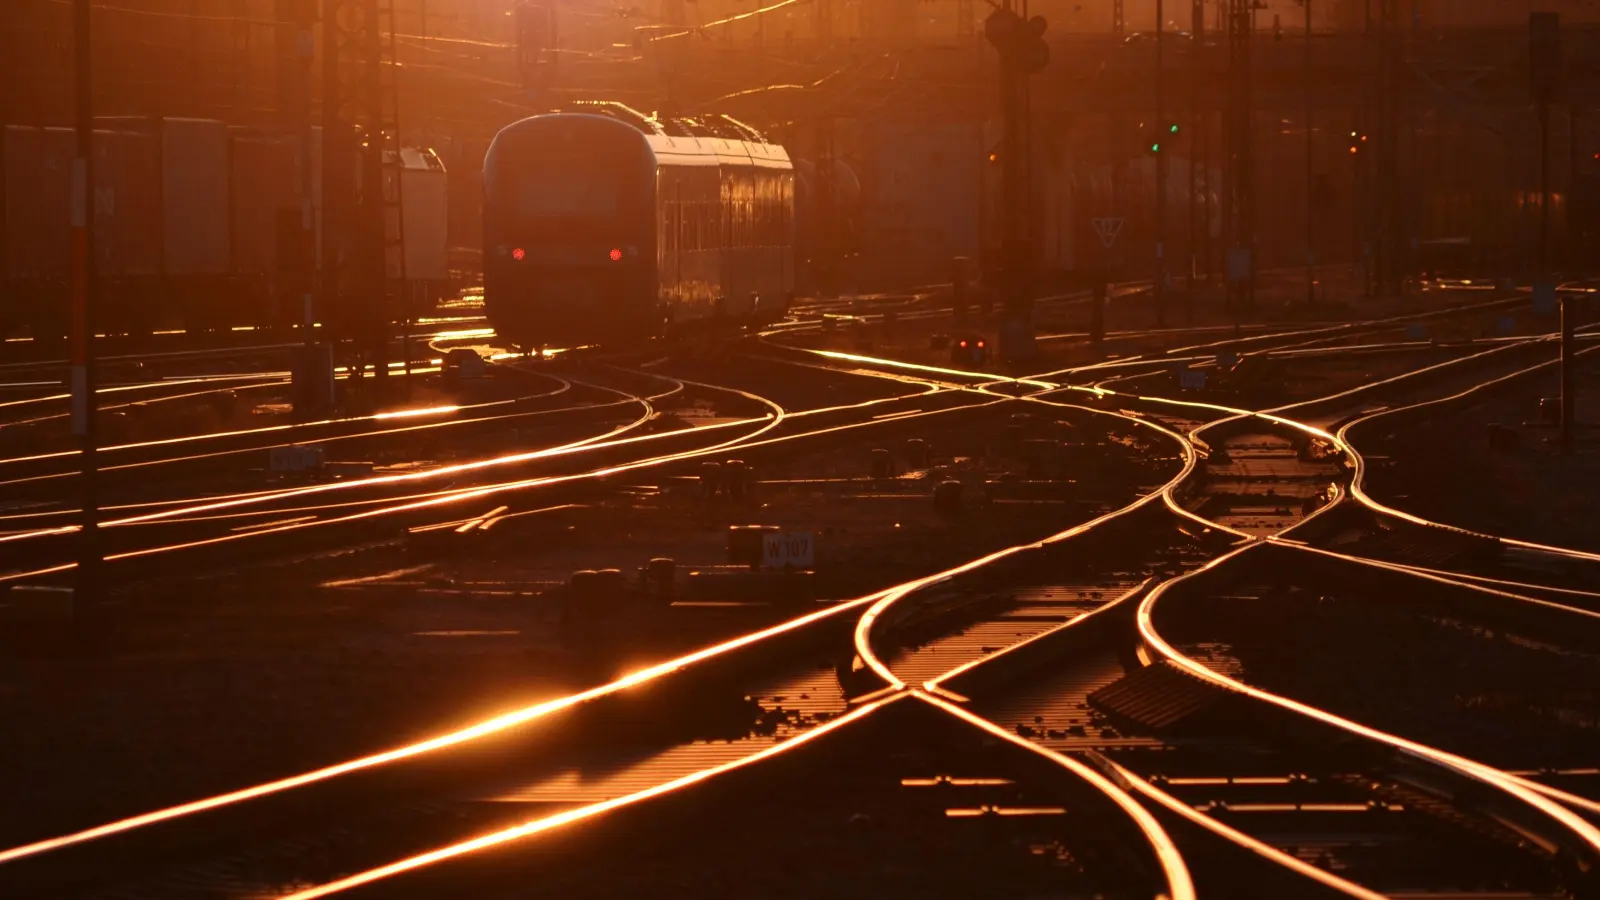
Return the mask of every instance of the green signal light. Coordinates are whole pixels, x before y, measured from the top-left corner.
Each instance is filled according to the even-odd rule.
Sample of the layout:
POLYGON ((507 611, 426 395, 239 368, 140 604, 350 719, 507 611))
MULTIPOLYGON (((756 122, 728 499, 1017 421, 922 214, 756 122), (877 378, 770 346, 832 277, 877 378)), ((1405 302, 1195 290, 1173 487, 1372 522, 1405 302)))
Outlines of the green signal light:
POLYGON ((1151 151, 1156 153, 1160 152, 1160 143, 1156 143, 1151 145, 1151 151))
POLYGON ((1180 133, 1179 132, 1180 125, 1176 124, 1172 124, 1169 129, 1169 133, 1174 134, 1180 133))

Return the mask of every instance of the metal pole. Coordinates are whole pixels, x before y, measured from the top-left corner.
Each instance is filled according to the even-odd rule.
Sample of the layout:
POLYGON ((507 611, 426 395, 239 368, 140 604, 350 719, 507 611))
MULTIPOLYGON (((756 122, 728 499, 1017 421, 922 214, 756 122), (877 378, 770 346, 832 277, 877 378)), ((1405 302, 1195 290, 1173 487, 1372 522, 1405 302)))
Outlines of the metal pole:
MULTIPOLYGON (((1002 357, 1009 363, 1031 357, 1033 348, 1028 267, 1032 261, 1026 244, 1028 236, 1028 167, 1031 163, 1028 135, 1028 76, 1012 61, 1002 56, 1000 70, 1004 135, 1002 157, 1002 251, 1005 291, 999 343, 1002 357)), ((1006 0, 1005 9, 1025 16, 1022 0, 1006 0)))
POLYGON ((98 534, 96 365, 93 345, 97 286, 94 265, 93 202, 93 107, 91 53, 91 0, 74 0, 73 9, 76 128, 76 153, 72 173, 71 245, 72 263, 71 364, 71 427, 79 439, 81 529, 77 545, 76 601, 86 608, 98 602, 101 595, 101 560, 98 534))
MULTIPOLYGON (((1575 394, 1572 363, 1576 312, 1569 297, 1563 294, 1559 300, 1560 336, 1559 384, 1560 388, 1559 444, 1562 450, 1570 450, 1574 442, 1575 394)), ((1546 285, 1552 285, 1554 281, 1550 266, 1550 209, 1551 201, 1550 168, 1550 91, 1541 91, 1538 106, 1540 133, 1540 222, 1538 260, 1539 280, 1546 285)))
POLYGON ((1306 210, 1306 285, 1308 306, 1316 303, 1315 214, 1314 170, 1315 166, 1313 116, 1312 55, 1312 0, 1304 0, 1305 10, 1304 82, 1304 121, 1306 132, 1305 148, 1306 210))
MULTIPOLYGON (((344 271, 344 232, 348 229, 350 180, 353 175, 344 168, 348 162, 350 146, 341 118, 341 108, 345 101, 340 66, 344 50, 341 41, 340 16, 344 6, 341 0, 322 0, 322 40, 321 119, 322 129, 321 166, 322 171, 320 255, 316 285, 328 340, 336 348, 348 316, 343 304, 341 277, 344 271)), ((363 374, 359 368, 349 372, 350 384, 358 384, 363 374)))
POLYGON ((1550 215, 1549 210, 1551 198, 1550 183, 1550 102, 1547 96, 1541 95, 1538 106, 1538 112, 1540 132, 1540 193, 1541 197, 1538 258, 1538 270, 1540 279, 1548 279, 1550 275, 1549 262, 1550 215))
MULTIPOLYGON (((1156 156, 1156 242, 1155 246, 1156 272, 1154 292, 1157 327, 1165 326, 1166 265, 1164 256, 1167 207, 1167 179, 1166 152, 1158 152, 1156 156)), ((1156 62, 1155 85, 1155 124, 1157 140, 1162 142, 1162 151, 1170 149, 1164 106, 1164 0, 1156 0, 1156 62)))
POLYGON ((361 19, 365 25, 361 38, 363 86, 357 93, 361 107, 357 112, 358 121, 364 118, 367 126, 363 139, 362 183, 361 190, 362 267, 359 287, 362 316, 361 328, 374 370, 373 388, 377 404, 387 400, 389 323, 387 315, 387 223, 385 203, 385 143, 382 99, 383 39, 378 0, 360 0, 361 19))
POLYGON ((1563 451, 1570 451, 1575 441, 1575 390, 1573 366, 1573 349, 1577 311, 1576 307, 1577 299, 1564 294, 1560 299, 1560 411, 1561 421, 1560 442, 1563 451))
MULTIPOLYGON (((315 134, 311 112, 315 47, 314 28, 316 13, 316 0, 303 0, 295 18, 295 51, 299 81, 296 85, 295 109, 299 125, 302 163, 300 175, 302 244, 301 253, 296 256, 302 267, 300 274, 302 298, 301 322, 303 343, 307 350, 307 358, 301 365, 311 366, 310 349, 315 344, 315 289, 318 248, 316 244, 315 199, 315 134)), ((307 378, 312 375, 307 368, 307 378)))
MULTIPOLYGON (((1198 161, 1204 149, 1205 131, 1201 126, 1198 96, 1200 83, 1201 53, 1205 31, 1205 18, 1204 0, 1193 0, 1191 8, 1190 81, 1188 96, 1189 104, 1189 126, 1192 132, 1189 154, 1189 179, 1187 252, 1189 268, 1186 281, 1185 304, 1185 325, 1193 328, 1196 281, 1195 276, 1198 265, 1197 210, 1199 187, 1199 174, 1198 161)), ((1205 227, 1209 230, 1209 213, 1205 227)))
POLYGON ((1581 252, 1581 243, 1578 238, 1581 228, 1575 214, 1574 196, 1578 191, 1579 174, 1581 165, 1580 103, 1574 99, 1568 102, 1568 165, 1569 181, 1568 202, 1564 204, 1565 245, 1563 255, 1571 272, 1576 272, 1584 269, 1584 259, 1581 252))

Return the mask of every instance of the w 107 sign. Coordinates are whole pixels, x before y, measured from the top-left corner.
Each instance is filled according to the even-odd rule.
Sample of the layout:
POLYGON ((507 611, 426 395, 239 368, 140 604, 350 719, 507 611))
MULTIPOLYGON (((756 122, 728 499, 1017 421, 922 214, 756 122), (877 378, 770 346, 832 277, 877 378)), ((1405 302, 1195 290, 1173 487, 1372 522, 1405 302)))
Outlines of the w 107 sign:
POLYGON ((813 535, 809 532, 775 532, 765 536, 763 561, 767 568, 805 568, 813 565, 814 553, 813 535))

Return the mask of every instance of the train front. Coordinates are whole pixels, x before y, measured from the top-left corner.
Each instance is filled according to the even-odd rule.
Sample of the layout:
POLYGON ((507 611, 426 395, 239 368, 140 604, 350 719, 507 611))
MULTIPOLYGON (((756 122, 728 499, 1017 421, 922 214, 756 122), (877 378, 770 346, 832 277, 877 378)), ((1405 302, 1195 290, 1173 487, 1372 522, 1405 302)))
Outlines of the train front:
POLYGON ((486 311, 499 336, 526 348, 561 348, 635 340, 658 334, 662 322, 655 275, 655 158, 642 132, 624 122, 601 116, 553 113, 516 122, 499 132, 486 155, 484 173, 484 270, 486 311))

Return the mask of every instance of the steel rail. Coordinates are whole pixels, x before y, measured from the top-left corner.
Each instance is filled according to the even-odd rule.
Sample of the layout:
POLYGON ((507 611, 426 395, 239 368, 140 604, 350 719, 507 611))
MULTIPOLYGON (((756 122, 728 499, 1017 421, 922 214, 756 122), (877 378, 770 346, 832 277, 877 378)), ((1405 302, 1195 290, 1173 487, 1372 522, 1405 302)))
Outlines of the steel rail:
MULTIPOLYGON (((879 619, 904 597, 921 589, 1004 558, 1066 541, 1137 511, 1164 496, 1168 488, 1188 478, 1197 464, 1197 457, 1192 444, 1181 435, 1154 422, 1118 413, 1061 403, 1054 405, 1112 417, 1148 428, 1178 444, 1184 462, 1179 472, 1163 486, 1142 495, 1120 508, 1032 543, 1001 549, 950 571, 938 578, 906 583, 885 594, 863 613, 858 620, 854 638, 855 652, 865 666, 881 679, 888 688, 898 691, 908 687, 878 655, 872 645, 872 630, 879 619)), ((1019 399, 1007 397, 1007 402, 1019 399)))
MULTIPOLYGON (((733 651, 865 607, 898 588, 889 588, 659 663, 600 686, 524 708, 433 738, 293 776, 123 819, 81 831, 0 851, 0 865, 177 819, 328 781, 348 774, 444 750, 544 718, 554 713, 656 680, 733 651)), ((942 580, 974 567, 969 563, 911 581, 918 586, 942 580)), ((860 427, 868 423, 832 427, 823 431, 860 427)), ((772 438, 766 443, 777 443, 785 438, 772 438)), ((641 463, 626 467, 635 468, 648 463, 641 463)))
MULTIPOLYGON (((1367 467, 1363 458, 1356 454, 1355 473, 1352 479, 1351 492, 1353 498, 1368 509, 1414 524, 1432 528, 1443 528, 1500 542, 1507 545, 1590 562, 1600 562, 1600 553, 1552 545, 1500 535, 1489 534, 1429 520, 1385 504, 1370 496, 1366 490, 1367 467)), ((1483 392, 1558 364, 1558 360, 1549 360, 1488 381, 1482 382, 1456 394, 1381 411, 1345 425, 1340 429, 1341 438, 1357 425, 1366 424, 1391 415, 1410 412, 1464 400, 1483 392)), ((1600 347, 1591 347, 1578 352, 1580 356, 1597 351, 1600 347)))
POLYGON ((790 752, 863 719, 902 698, 890 696, 854 708, 840 716, 781 742, 719 765, 694 771, 678 778, 611 799, 584 805, 527 821, 514 826, 471 838, 283 896, 278 900, 311 900, 334 895, 473 853, 532 838, 544 833, 683 790, 790 752))
MULTIPOLYGON (((1085 753, 1090 762, 1104 772, 1121 791, 1141 796, 1195 825, 1245 850, 1269 863, 1291 870, 1336 892, 1361 900, 1381 900, 1384 896, 1315 866, 1192 808, 1148 781, 1091 750, 1085 753)), ((957 666, 922 684, 923 690, 953 703, 966 704, 970 700, 943 685, 976 670, 994 671, 1005 668, 1009 659, 1029 648, 1060 640, 1065 633, 1080 631, 1134 602, 1156 583, 1156 579, 1149 578, 1134 587, 1093 609, 1038 634, 957 666)), ((991 720, 986 720, 997 733, 1006 735, 1008 740, 1038 746, 1005 730, 991 720)), ((1065 754, 1039 747, 1053 758, 1070 758, 1065 754)))
POLYGON ((1319 722, 1368 741, 1372 741, 1431 764, 1517 800, 1579 840, 1591 856, 1591 863, 1600 856, 1600 829, 1565 806, 1517 778, 1488 765, 1367 726, 1310 705, 1251 686, 1213 670, 1201 662, 1182 653, 1165 640, 1153 625, 1154 611, 1162 599, 1176 587, 1237 560, 1241 556, 1268 543, 1259 541, 1244 545, 1200 567, 1157 585, 1142 600, 1136 612, 1136 624, 1143 647, 1141 655, 1148 664, 1160 658, 1209 684, 1319 722))
MULTIPOLYGON (((204 433, 110 445, 99 449, 100 454, 173 445, 288 432, 293 433, 334 426, 448 415, 506 406, 544 399, 564 393, 571 389, 571 382, 553 375, 548 377, 557 382, 557 387, 552 390, 512 398, 465 405, 445 405, 395 410, 363 415, 204 433)), ((79 450, 66 450, 18 457, 0 458, 0 466, 76 457, 79 450)), ((335 435, 318 438, 319 442, 384 435, 387 430, 344 435, 335 435)), ((265 449, 283 444, 268 445, 264 444, 229 452, 265 449)), ((545 414, 553 411, 541 410, 511 415, 545 414)), ((495 416, 468 419, 463 421, 487 421, 495 416)), ((8 480, 0 485, 16 483, 8 480)))
MULTIPOLYGON (((1346 456, 1354 468, 1363 464, 1360 455, 1342 436, 1333 434, 1323 429, 1267 411, 1259 412, 1194 401, 1183 401, 1159 397, 1139 396, 1134 398, 1142 402, 1192 408, 1201 408, 1232 414, 1237 418, 1252 417, 1276 425, 1292 429, 1328 442, 1346 456)), ((1216 522, 1205 519, 1184 509, 1173 494, 1176 485, 1169 485, 1162 493, 1169 509, 1209 528, 1214 528, 1239 538, 1244 541, 1243 545, 1223 557, 1214 560, 1202 569, 1179 576, 1178 580, 1186 579, 1236 557, 1240 553, 1253 547, 1264 546, 1273 543, 1299 549, 1309 549, 1298 543, 1284 540, 1271 541, 1241 532, 1216 522)), ((1600 812, 1600 804, 1526 779, 1501 773, 1501 779, 1487 782, 1492 785, 1503 783, 1514 784, 1519 789, 1514 795, 1521 799, 1531 796, 1548 798, 1558 803, 1565 803, 1592 813, 1600 812)), ((1465 587, 1478 587, 1446 578, 1442 579, 1392 564, 1387 564, 1365 558, 1341 554, 1334 554, 1354 563, 1372 565, 1381 568, 1393 568, 1421 577, 1428 577, 1465 587)), ((1588 611, 1511 594, 1504 592, 1490 592, 1502 595, 1509 599, 1526 600, 1561 611, 1568 611, 1582 616, 1586 619, 1596 615, 1588 611)), ((1346 492, 1342 490, 1331 502, 1325 505, 1311 515, 1285 530, 1285 534, 1291 533, 1312 519, 1329 511, 1346 497, 1346 492)), ((1115 392, 1075 386, 1063 386, 1064 388, 1082 391, 1088 390, 1104 396, 1122 396, 1115 392)), ((1161 591, 1165 589, 1166 585, 1160 585, 1156 591, 1146 597, 1141 609, 1152 602, 1151 596, 1159 597, 1161 591)), ((871 668, 881 677, 889 670, 878 660, 878 665, 871 668)), ((857 639, 858 655, 864 642, 862 630, 858 627, 857 639)), ((1333 395, 1333 398, 1346 397, 1364 388, 1359 388, 1333 395)), ((942 370, 954 374, 972 376, 978 373, 963 373, 958 370, 942 370)), ((891 686, 899 682, 889 672, 889 678, 885 679, 891 686)), ((1291 405, 1295 407, 1305 406, 1318 401, 1313 400, 1291 405)), ((1480 763, 1472 763, 1488 771, 1499 771, 1480 763)), ((920 367, 910 364, 911 368, 938 368, 936 367, 920 367)), ((1517 373, 1488 383, 1496 383, 1517 373)), ((1437 365, 1422 371, 1437 370, 1437 365)), ((1478 388, 1470 389, 1467 393, 1484 387, 1480 384, 1478 388)), ((1350 495, 1354 494, 1354 484, 1353 480, 1350 495)), ((871 361, 865 358, 858 358, 858 361, 871 361)), ((878 604, 888 606, 881 599, 878 604)), ((1540 811, 1548 811, 1541 804, 1540 811)), ((1351 426, 1347 425, 1342 431, 1347 430, 1351 426)), ((1319 400, 1326 400, 1331 398, 1319 398, 1319 400)), ((1020 382, 1025 379, 1013 379, 1020 382)), ((1414 747, 1423 747, 1417 743, 1414 747)), ((1583 834, 1586 840, 1590 836, 1583 834)), ((1387 379, 1391 382, 1398 379, 1387 379)), ((863 660, 869 658, 863 655, 863 660)), ((1442 754, 1446 751, 1436 751, 1442 754)), ((1599 850, 1600 845, 1594 845, 1599 850)))
MULTIPOLYGON (((173 518, 186 514, 260 503, 278 499, 431 479, 562 455, 587 449, 598 449, 616 444, 663 437, 655 435, 610 440, 610 433, 555 447, 499 456, 417 472, 375 476, 332 483, 240 493, 222 499, 212 498, 202 501, 164 501, 191 504, 173 509, 105 521, 101 527, 112 527, 173 518)), ((642 397, 630 397, 614 405, 648 404, 678 393, 682 389, 680 385, 668 391, 642 397)), ((37 532, 26 532, 0 537, 1 542, 61 532, 57 529, 37 532)), ((650 418, 647 414, 626 426, 629 431, 650 418)), ((146 507, 157 504, 138 504, 131 507, 146 507)))

